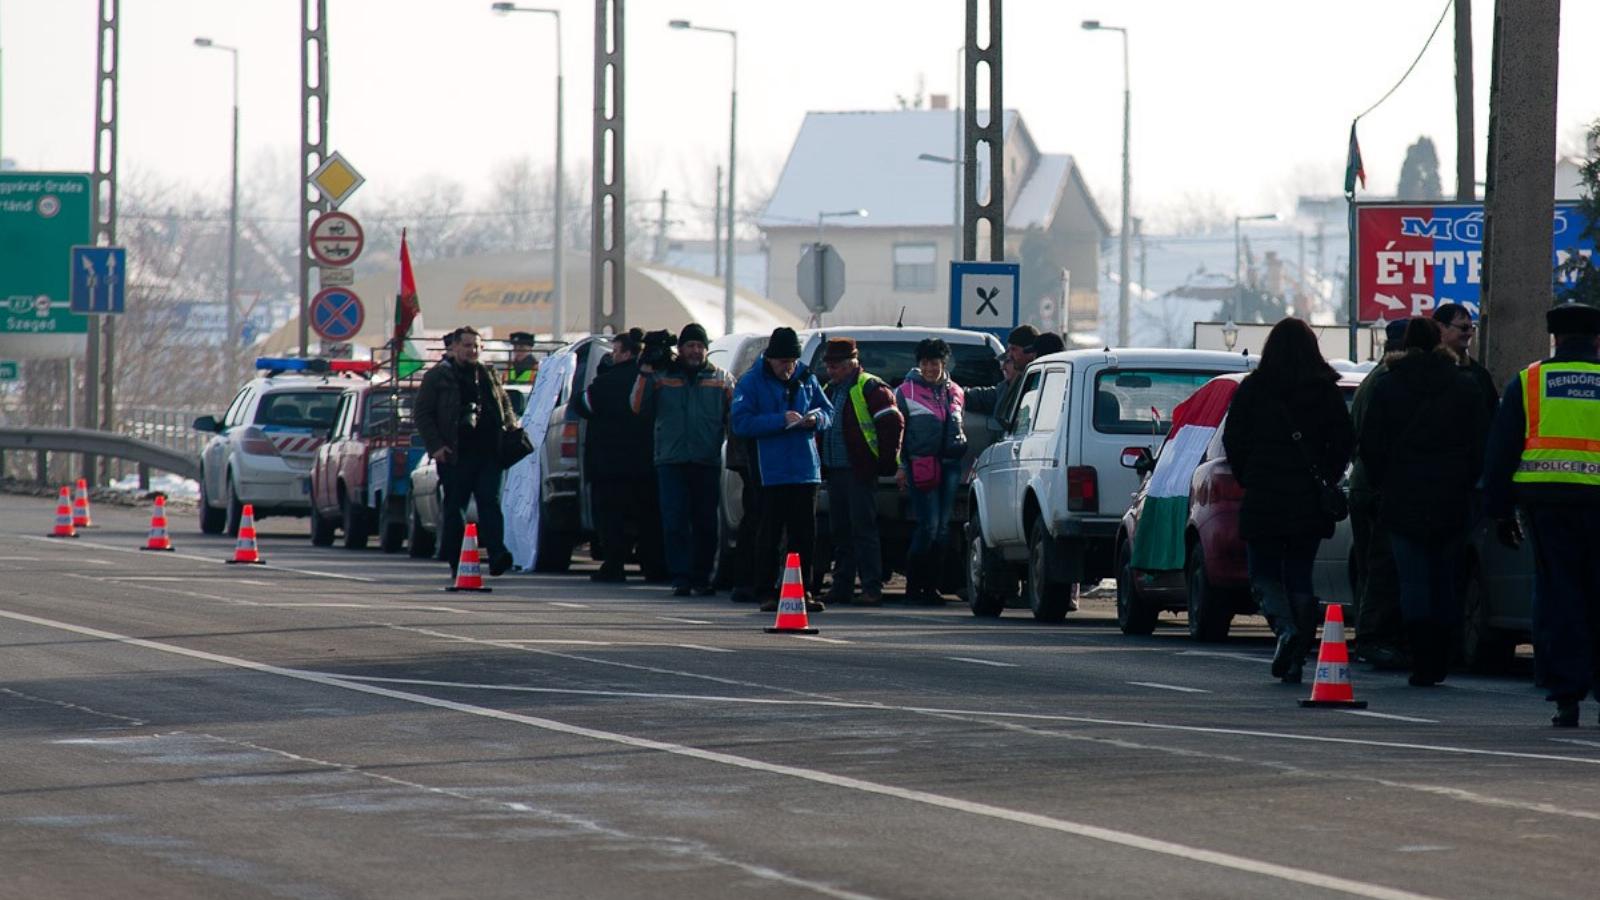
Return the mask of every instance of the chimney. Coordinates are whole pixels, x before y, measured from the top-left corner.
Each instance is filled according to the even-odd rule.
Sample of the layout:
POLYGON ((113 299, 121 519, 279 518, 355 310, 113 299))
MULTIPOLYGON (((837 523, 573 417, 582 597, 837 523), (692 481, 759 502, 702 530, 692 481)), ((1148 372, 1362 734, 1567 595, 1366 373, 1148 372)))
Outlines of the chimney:
POLYGON ((949 109, 949 95, 945 94, 931 94, 929 98, 929 108, 933 110, 945 110, 949 109))

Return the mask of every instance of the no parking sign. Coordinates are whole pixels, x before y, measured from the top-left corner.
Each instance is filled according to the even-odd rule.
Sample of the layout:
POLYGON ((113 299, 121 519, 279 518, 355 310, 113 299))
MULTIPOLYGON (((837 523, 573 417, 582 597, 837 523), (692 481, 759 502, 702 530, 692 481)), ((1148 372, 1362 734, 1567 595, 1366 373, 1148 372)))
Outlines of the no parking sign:
POLYGON ((364 321, 364 308, 359 297, 348 288, 336 287, 321 290, 312 300, 309 306, 310 326, 322 338, 327 341, 341 342, 351 340, 359 331, 364 321))

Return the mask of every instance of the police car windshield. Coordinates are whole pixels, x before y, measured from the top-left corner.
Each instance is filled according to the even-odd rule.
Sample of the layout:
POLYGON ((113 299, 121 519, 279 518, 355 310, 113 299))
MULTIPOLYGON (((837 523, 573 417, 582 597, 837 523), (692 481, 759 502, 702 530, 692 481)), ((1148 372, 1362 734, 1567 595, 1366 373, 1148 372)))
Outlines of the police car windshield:
MULTIPOLYGON (((915 351, 918 340, 878 340, 866 339, 857 341, 858 358, 865 370, 881 378, 892 387, 897 387, 904 379, 907 372, 916 367, 915 351)), ((964 388, 993 386, 1001 380, 1002 372, 994 351, 986 344, 952 343, 951 348, 950 373, 953 380, 964 388)), ((820 343, 809 365, 820 378, 825 378, 821 360, 824 344, 820 343)))
POLYGON ((257 425, 313 429, 328 429, 333 423, 341 392, 336 390, 295 392, 289 391, 271 393, 261 398, 253 423, 257 425))

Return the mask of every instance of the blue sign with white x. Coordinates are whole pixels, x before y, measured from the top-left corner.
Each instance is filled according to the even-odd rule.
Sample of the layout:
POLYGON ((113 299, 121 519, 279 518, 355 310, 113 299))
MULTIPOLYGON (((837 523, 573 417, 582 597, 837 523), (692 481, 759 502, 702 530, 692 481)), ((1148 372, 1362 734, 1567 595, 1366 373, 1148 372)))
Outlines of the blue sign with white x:
POLYGON ((71 249, 70 263, 71 271, 70 309, 73 313, 89 315, 123 314, 125 307, 125 288, 127 277, 126 251, 123 247, 75 246, 71 249))
POLYGON ((311 327, 324 340, 338 342, 348 341, 358 333, 364 321, 364 309, 360 298, 347 288, 328 288, 321 291, 312 299, 309 310, 311 327))

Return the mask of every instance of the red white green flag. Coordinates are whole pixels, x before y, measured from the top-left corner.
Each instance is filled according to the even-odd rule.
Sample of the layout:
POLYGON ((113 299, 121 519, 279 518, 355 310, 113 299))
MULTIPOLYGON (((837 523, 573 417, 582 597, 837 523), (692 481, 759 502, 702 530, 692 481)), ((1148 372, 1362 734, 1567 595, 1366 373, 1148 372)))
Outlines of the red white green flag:
POLYGON ((1133 569, 1145 571, 1176 571, 1185 568, 1185 533, 1189 508, 1189 493, 1193 474, 1221 424, 1239 382, 1231 379, 1216 379, 1203 386, 1173 411, 1173 423, 1150 478, 1134 538, 1131 562, 1133 569))
POLYGON ((406 377, 414 373, 422 367, 424 359, 420 350, 410 338, 414 325, 420 330, 421 309, 416 287, 406 236, 406 232, 403 228, 400 252, 400 284, 395 307, 394 330, 391 344, 397 356, 396 367, 399 377, 406 377))
POLYGON ((1353 121, 1351 126, 1347 151, 1347 164, 1345 173, 1344 188, 1345 195, 1354 195, 1358 178, 1363 191, 1365 187, 1365 172, 1356 132, 1356 123, 1353 121))

